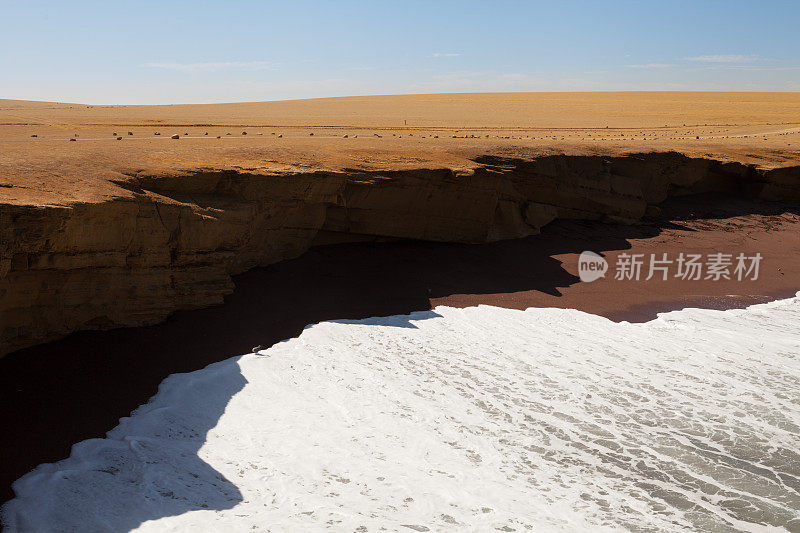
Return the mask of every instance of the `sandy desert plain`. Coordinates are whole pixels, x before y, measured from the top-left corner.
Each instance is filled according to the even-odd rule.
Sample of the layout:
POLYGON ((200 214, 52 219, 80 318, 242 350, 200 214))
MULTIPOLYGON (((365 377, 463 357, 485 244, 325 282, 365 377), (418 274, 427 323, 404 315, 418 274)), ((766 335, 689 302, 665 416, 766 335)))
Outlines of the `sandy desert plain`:
POLYGON ((324 320, 405 314, 445 305, 458 308, 486 304, 514 309, 549 307, 577 309, 620 321, 643 322, 663 311, 692 307, 727 309, 793 296, 800 287, 800 93, 632 92, 407 95, 199 105, 115 106, 0 100, 0 415, 11 430, 0 433, 2 502, 12 497, 11 483, 36 465, 66 457, 73 442, 100 436, 149 398, 168 374, 194 370, 229 356, 298 335, 306 325, 324 320), (682 252, 762 254, 758 280, 614 280, 613 265, 621 253, 668 254, 672 259, 682 252), (604 254, 612 269, 607 277, 589 284, 578 281, 577 257, 584 249, 604 254))

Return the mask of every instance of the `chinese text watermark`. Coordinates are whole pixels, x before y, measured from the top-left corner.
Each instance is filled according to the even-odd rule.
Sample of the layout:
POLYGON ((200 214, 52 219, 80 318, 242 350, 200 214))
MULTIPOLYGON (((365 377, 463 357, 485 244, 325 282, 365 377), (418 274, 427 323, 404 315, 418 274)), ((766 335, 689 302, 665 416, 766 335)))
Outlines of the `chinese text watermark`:
MULTIPOLYGON (((656 254, 630 253, 620 253, 616 259, 614 279, 619 281, 628 280, 635 281, 656 279, 665 280, 672 278, 690 281, 703 280, 717 281, 722 280, 757 280, 762 257, 759 252, 752 255, 725 253, 694 254, 681 252, 676 256, 671 256, 667 253, 656 254)), ((594 252, 584 251, 579 258, 578 270, 580 279, 585 282, 590 282, 605 276, 608 269, 608 263, 605 258, 594 252)))

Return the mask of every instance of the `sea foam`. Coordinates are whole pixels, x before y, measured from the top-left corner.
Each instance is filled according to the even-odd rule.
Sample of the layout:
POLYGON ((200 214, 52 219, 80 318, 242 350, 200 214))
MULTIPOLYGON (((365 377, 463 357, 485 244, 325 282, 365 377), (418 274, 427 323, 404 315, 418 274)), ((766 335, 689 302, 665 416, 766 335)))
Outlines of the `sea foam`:
POLYGON ((78 443, 67 460, 39 467, 15 483, 16 498, 2 508, 9 531, 107 530, 308 531, 422 531, 733 530, 800 529, 800 293, 795 298, 729 311, 687 309, 664 314, 645 324, 618 323, 574 310, 545 309, 509 310, 485 306, 463 309, 442 307, 405 316, 319 323, 261 353, 232 358, 192 373, 169 376, 154 397, 103 438, 78 443))

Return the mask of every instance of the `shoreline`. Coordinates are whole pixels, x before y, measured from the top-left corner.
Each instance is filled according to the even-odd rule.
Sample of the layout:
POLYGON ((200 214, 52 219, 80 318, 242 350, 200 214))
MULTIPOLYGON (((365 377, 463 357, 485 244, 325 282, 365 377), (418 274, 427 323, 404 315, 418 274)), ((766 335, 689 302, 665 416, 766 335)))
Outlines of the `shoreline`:
POLYGON ((794 297, 733 312, 686 309, 649 323, 618 323, 573 309, 533 308, 523 311, 484 306, 462 309, 443 306, 399 316, 322 322, 306 328, 300 335, 259 352, 237 356, 163 381, 156 396, 110 431, 107 438, 76 443, 67 459, 40 467, 17 483, 18 498, 3 506, 5 526, 34 531, 55 522, 91 528, 94 523, 117 530, 146 529, 250 529, 265 521, 296 529, 335 521, 344 529, 378 529, 388 523, 460 524, 515 523, 529 529, 559 516, 547 502, 573 499, 583 504, 580 523, 569 528, 588 529, 602 517, 626 524, 626 507, 608 506, 608 500, 662 504, 663 511, 637 517, 673 526, 680 519, 703 528, 713 519, 723 525, 752 523, 791 527, 795 520, 794 492, 780 481, 790 475, 795 439, 790 421, 797 410, 789 400, 797 370, 792 364, 800 292, 794 297), (753 504, 732 506, 705 496, 723 493, 753 504), (341 514, 341 509, 361 509, 377 501, 397 504, 375 506, 373 512, 341 514), (757 465, 772 464, 778 476, 760 476, 757 465), (489 485, 503 495, 487 500, 480 489, 489 485), (710 483, 686 485, 685 479, 711 479, 710 483), (663 505, 664 489, 678 498, 663 505), (687 463, 687 452, 707 460, 687 463), (319 511, 297 513, 298 504, 319 511), (564 487, 564 494, 552 495, 553 487, 564 487), (99 511, 88 516, 80 511, 88 507, 99 511), (318 490, 330 478, 331 490, 318 490), (733 441, 724 437, 732 430, 738 437, 733 441))
POLYGON ((483 304, 509 308, 546 307, 573 308, 619 320, 641 322, 654 318, 657 312, 688 307, 742 307, 781 295, 793 296, 800 287, 800 208, 789 205, 731 199, 710 205, 702 196, 667 201, 660 218, 635 227, 563 220, 545 227, 540 236, 482 245, 450 244, 412 241, 346 244, 315 247, 301 257, 235 276, 236 289, 221 306, 176 313, 165 322, 154 326, 74 333, 65 339, 15 352, 0 360, 1 414, 9 430, 0 435, 0 446, 5 458, 0 475, 0 502, 12 498, 11 483, 39 464, 66 458, 73 443, 101 436, 155 393, 160 382, 170 374, 191 371, 262 345, 267 346, 298 335, 306 325, 323 321, 406 314, 442 306, 461 307, 483 304), (760 278, 753 282, 614 281, 608 278, 585 284, 577 276, 577 256, 586 249, 603 253, 612 265, 618 254, 690 251, 760 251, 765 257, 760 278))
POLYGON ((632 306, 625 310, 607 317, 612 321, 638 323, 647 322, 654 319, 653 314, 658 315, 688 309, 700 309, 724 311, 734 309, 745 309, 751 306, 789 299, 795 297, 800 287, 796 290, 788 289, 774 293, 770 295, 750 296, 710 297, 704 296, 688 297, 679 304, 675 302, 653 302, 632 306))

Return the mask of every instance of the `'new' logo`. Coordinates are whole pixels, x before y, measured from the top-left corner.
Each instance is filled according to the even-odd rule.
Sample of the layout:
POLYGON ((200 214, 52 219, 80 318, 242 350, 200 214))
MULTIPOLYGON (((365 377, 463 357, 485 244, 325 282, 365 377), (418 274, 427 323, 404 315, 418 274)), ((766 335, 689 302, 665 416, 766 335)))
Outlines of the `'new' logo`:
POLYGON ((591 282, 605 276, 608 269, 608 263, 603 257, 596 253, 591 251, 585 251, 580 254, 578 265, 578 271, 581 281, 586 282, 591 282))

